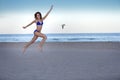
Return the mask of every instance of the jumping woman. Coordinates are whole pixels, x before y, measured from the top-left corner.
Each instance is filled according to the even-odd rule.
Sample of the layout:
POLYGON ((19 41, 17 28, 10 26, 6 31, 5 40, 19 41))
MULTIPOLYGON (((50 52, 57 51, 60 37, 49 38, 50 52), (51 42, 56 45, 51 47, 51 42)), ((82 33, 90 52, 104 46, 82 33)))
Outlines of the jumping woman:
POLYGON ((39 44, 40 49, 42 49, 43 46, 47 38, 47 36, 45 34, 41 33, 42 28, 43 24, 43 22, 49 14, 53 8, 53 4, 50 9, 44 17, 41 16, 43 15, 39 12, 37 12, 34 14, 35 20, 34 20, 29 24, 23 27, 24 29, 28 27, 34 23, 36 23, 36 30, 34 30, 34 35, 31 41, 26 44, 23 49, 23 54, 29 46, 35 42, 38 37, 41 37, 42 39, 40 43, 39 44))

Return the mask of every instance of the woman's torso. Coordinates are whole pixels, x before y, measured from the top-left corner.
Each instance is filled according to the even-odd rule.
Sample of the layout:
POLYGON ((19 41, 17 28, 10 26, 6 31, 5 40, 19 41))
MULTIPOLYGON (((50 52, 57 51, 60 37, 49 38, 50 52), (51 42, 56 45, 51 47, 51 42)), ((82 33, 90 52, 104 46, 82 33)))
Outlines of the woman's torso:
POLYGON ((39 31, 40 33, 43 25, 43 21, 41 20, 37 20, 35 21, 38 32, 39 31))

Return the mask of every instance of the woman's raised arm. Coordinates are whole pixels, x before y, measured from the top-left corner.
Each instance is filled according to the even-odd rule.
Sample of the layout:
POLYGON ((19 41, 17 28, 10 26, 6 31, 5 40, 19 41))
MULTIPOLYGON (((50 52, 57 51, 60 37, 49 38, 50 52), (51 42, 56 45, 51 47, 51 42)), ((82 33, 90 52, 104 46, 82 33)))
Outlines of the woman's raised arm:
POLYGON ((43 20, 46 19, 46 18, 49 14, 53 8, 53 4, 50 9, 43 18, 43 20))

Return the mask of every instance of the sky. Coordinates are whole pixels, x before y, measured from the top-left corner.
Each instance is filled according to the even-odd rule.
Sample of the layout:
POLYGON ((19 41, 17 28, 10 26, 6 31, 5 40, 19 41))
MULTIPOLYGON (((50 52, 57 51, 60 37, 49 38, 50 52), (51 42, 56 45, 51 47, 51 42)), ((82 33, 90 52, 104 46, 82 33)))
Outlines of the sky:
POLYGON ((120 0, 0 0, 0 34, 32 34, 35 29, 36 29, 36 25, 34 24, 25 29, 22 28, 22 26, 25 26, 34 20, 34 13, 38 11, 40 11, 42 14, 43 17, 49 9, 51 5, 54 5, 54 7, 52 11, 46 19, 45 19, 42 31, 44 33, 120 33, 120 0), (61 27, 62 24, 66 24, 65 28, 63 30, 61 27))

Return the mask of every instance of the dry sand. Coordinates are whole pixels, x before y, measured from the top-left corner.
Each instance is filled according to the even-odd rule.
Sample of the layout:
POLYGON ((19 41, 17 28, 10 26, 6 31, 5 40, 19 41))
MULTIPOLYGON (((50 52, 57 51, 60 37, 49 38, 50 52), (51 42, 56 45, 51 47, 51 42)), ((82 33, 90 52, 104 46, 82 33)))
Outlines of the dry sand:
POLYGON ((27 43, 0 43, 0 80, 120 80, 120 43, 118 42, 72 42, 74 43, 69 42, 65 42, 57 43, 58 42, 50 43, 51 42, 47 43, 44 46, 43 52, 40 52, 39 48, 38 47, 38 43, 36 43, 30 46, 25 53, 24 55, 22 52, 22 47, 27 43))

